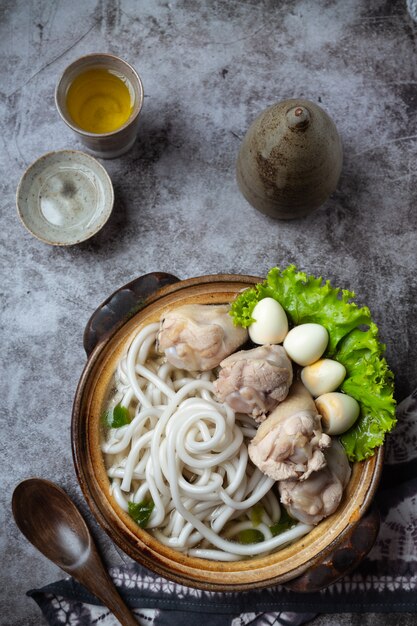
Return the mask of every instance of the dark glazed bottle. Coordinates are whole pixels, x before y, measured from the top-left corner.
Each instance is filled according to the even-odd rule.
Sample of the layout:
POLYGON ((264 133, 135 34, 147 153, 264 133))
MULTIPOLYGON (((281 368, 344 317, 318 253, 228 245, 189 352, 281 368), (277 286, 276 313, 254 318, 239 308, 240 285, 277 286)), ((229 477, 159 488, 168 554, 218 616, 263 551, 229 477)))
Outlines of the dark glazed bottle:
POLYGON ((257 117, 248 130, 241 145, 237 161, 237 179, 240 190, 248 202, 261 212, 279 219, 291 219, 305 216, 323 204, 331 193, 335 190, 340 176, 343 158, 341 141, 334 123, 324 110, 313 102, 301 99, 293 99, 280 102, 268 108, 257 117))

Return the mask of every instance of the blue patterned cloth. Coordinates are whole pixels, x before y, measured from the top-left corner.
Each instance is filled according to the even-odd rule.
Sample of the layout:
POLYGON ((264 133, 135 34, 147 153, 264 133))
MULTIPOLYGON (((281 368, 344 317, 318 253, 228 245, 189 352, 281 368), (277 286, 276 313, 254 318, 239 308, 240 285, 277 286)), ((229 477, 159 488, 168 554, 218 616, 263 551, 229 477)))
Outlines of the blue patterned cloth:
MULTIPOLYGON (((320 592, 307 594, 291 592, 281 586, 256 591, 223 593, 203 591, 183 586, 167 580, 135 564, 111 569, 110 573, 119 591, 138 618, 140 624, 154 626, 194 626, 199 614, 204 614, 204 626, 297 626, 307 623, 319 613, 366 612, 417 612, 417 527, 415 521, 417 506, 417 389, 398 406, 398 425, 387 441, 385 463, 382 480, 376 499, 382 518, 380 531, 375 546, 354 572, 320 592)), ((98 623, 102 626, 118 626, 118 622, 98 601, 73 579, 68 578, 28 593, 39 605, 50 626, 88 626, 98 623)))

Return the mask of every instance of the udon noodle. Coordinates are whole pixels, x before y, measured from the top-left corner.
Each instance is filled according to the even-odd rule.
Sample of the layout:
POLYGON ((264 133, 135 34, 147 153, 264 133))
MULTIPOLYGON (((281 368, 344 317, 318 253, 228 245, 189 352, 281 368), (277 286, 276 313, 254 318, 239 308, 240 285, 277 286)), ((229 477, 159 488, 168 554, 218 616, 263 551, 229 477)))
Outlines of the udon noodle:
POLYGON ((216 401, 213 388, 214 372, 187 372, 176 368, 155 352, 155 341, 159 323, 144 326, 134 338, 126 354, 119 362, 115 376, 115 392, 110 401, 110 408, 120 403, 129 410, 132 420, 128 425, 106 430, 102 444, 102 449, 113 496, 120 507, 127 511, 129 502, 138 503, 152 499, 154 507, 146 527, 160 542, 189 555, 209 559, 231 561, 270 552, 295 540, 310 531, 312 527, 300 523, 274 537, 270 527, 279 521, 281 513, 277 492, 272 487, 274 483, 248 460, 247 441, 255 435, 255 424, 250 417, 236 413, 225 404, 216 401), (254 528, 262 534, 263 540, 247 544, 238 541, 239 532, 254 528), (255 523, 253 512, 256 504, 259 518, 255 523))

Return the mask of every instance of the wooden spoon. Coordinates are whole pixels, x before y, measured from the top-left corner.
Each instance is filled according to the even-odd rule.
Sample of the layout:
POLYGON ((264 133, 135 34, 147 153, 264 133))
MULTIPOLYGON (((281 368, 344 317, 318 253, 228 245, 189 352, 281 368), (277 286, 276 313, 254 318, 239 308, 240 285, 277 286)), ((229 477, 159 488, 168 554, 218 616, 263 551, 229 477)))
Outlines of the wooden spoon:
POLYGON ((138 623, 131 612, 118 593, 98 553, 88 528, 78 509, 66 493, 54 483, 44 479, 32 478, 23 481, 15 488, 12 499, 12 507, 14 518, 18 527, 25 536, 41 553, 82 584, 108 607, 123 626, 138 626, 138 623))

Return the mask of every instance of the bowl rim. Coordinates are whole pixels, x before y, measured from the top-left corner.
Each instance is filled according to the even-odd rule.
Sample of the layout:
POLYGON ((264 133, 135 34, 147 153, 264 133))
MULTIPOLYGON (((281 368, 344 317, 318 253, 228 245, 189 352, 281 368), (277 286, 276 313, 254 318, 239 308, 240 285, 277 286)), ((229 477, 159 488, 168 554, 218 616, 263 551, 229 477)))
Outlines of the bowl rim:
MULTIPOLYGON (((249 559, 226 564, 188 557, 170 548, 166 549, 152 535, 137 527, 133 531, 126 514, 113 502, 109 505, 110 496, 103 494, 103 489, 95 474, 96 470, 93 462, 94 452, 91 448, 91 436, 81 414, 84 396, 95 368, 100 366, 100 358, 105 358, 106 350, 122 331, 126 330, 142 313, 153 306, 157 310, 163 304, 169 304, 170 297, 184 290, 201 290, 204 285, 212 295, 216 286, 229 283, 228 292, 239 293, 230 288, 230 283, 244 283, 243 288, 260 281, 259 277, 235 274, 215 274, 186 279, 159 289, 145 300, 143 308, 127 321, 110 331, 100 339, 88 358, 78 384, 73 405, 71 432, 73 460, 78 480, 89 507, 99 523, 114 542, 133 559, 157 573, 176 582, 201 589, 219 591, 239 591, 265 587, 291 580, 323 561, 347 537, 368 509, 372 501, 381 476, 383 461, 383 446, 378 449, 373 457, 354 465, 353 472, 360 475, 366 486, 357 507, 348 502, 343 505, 350 508, 349 518, 344 521, 340 530, 333 536, 330 528, 321 550, 303 561, 294 557, 292 566, 283 573, 278 572, 274 557, 284 551, 277 551, 268 557, 249 559), (161 553, 154 546, 162 547, 161 553)), ((330 516, 305 536, 320 535, 319 528, 324 522, 328 527, 334 516, 330 516)), ((297 554, 304 552, 303 537, 291 545, 302 544, 297 554)))

